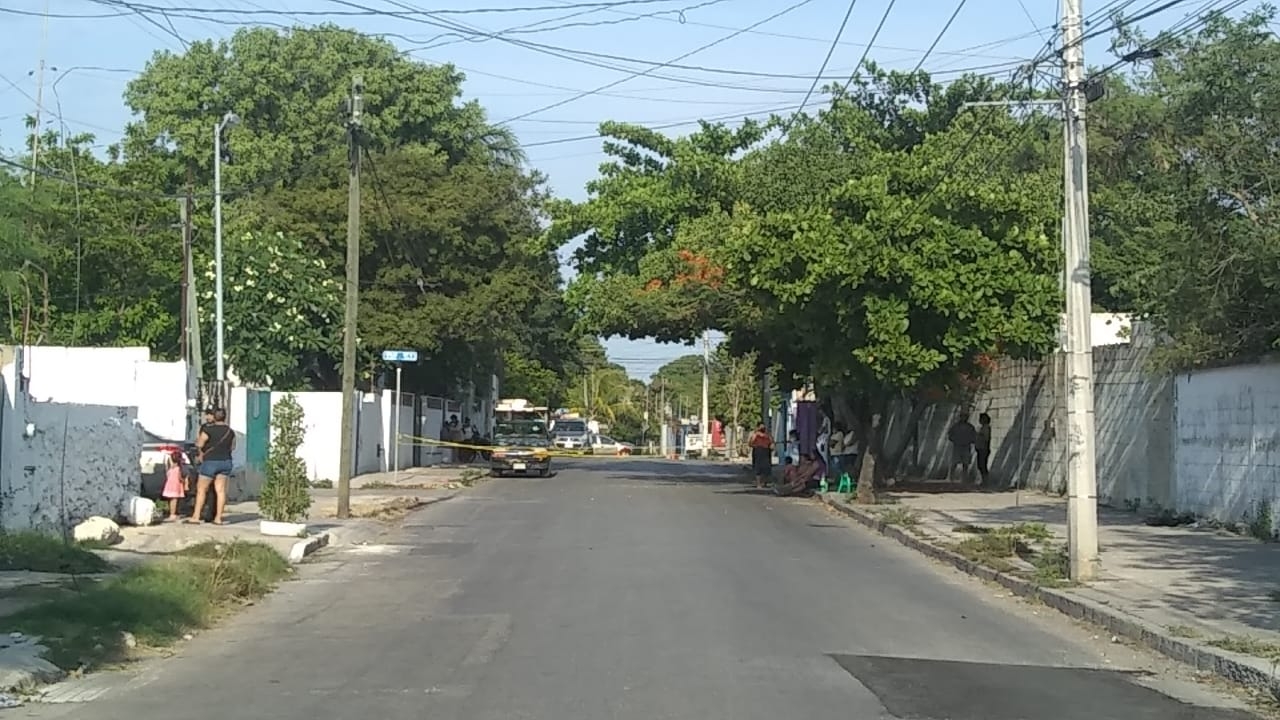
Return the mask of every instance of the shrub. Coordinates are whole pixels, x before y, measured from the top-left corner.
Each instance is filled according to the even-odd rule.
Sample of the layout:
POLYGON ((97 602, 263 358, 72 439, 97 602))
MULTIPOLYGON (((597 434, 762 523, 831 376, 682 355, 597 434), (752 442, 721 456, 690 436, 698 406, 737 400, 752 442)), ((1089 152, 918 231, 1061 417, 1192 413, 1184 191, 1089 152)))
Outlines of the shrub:
POLYGON ((306 517, 311 501, 308 489, 306 463, 297 455, 304 438, 304 413, 295 396, 288 394, 272 408, 272 439, 265 482, 259 502, 260 512, 266 519, 279 522, 298 522, 306 517))

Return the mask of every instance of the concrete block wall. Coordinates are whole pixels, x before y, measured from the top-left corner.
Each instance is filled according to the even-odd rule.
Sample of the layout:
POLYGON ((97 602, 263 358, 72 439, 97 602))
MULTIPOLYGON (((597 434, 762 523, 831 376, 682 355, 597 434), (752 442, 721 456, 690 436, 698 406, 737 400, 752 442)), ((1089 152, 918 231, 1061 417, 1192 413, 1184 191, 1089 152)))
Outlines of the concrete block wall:
POLYGON ((1269 512, 1273 535, 1280 515, 1280 364, 1260 364, 1211 369, 1177 377, 1174 383, 1177 413, 1174 440, 1175 471, 1173 492, 1175 508, 1225 521, 1249 521, 1269 512))
MULTIPOLYGON (((1057 359, 1044 362, 1005 360, 999 362, 982 389, 969 404, 971 422, 976 425, 979 414, 985 412, 991 416, 993 448, 991 470, 996 483, 1054 491, 1063 451, 1057 428, 1064 410, 1057 380, 1057 359)), ((951 460, 951 447, 947 437, 949 429, 958 419, 963 408, 953 403, 940 403, 929 406, 922 414, 916 428, 916 435, 903 458, 903 471, 913 476, 940 479, 946 477, 951 460)), ((894 411, 895 418, 903 417, 910 409, 904 404, 894 411)))
POLYGON ((7 530, 37 530, 59 534, 81 520, 97 514, 115 519, 123 513, 125 501, 139 491, 141 479, 139 460, 144 434, 137 421, 137 407, 39 400, 30 393, 40 375, 52 372, 54 365, 28 366, 29 349, 0 346, 0 528, 7 530))
POLYGON ((1094 349, 1096 454, 1099 502, 1117 507, 1153 506, 1170 508, 1175 504, 1173 484, 1175 462, 1173 445, 1174 405, 1173 381, 1169 376, 1150 372, 1149 367, 1152 344, 1136 343, 1132 345, 1112 346, 1094 349))

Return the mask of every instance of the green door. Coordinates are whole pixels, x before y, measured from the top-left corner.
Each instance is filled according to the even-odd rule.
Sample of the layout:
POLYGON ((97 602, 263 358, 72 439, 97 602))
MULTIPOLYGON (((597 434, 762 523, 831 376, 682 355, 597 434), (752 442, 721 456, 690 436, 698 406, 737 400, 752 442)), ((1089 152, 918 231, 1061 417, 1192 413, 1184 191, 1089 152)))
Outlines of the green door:
POLYGON ((255 499, 259 496, 266 472, 271 436, 270 416, 271 402, 271 390, 249 389, 246 394, 245 412, 246 414, 244 487, 245 499, 255 499))

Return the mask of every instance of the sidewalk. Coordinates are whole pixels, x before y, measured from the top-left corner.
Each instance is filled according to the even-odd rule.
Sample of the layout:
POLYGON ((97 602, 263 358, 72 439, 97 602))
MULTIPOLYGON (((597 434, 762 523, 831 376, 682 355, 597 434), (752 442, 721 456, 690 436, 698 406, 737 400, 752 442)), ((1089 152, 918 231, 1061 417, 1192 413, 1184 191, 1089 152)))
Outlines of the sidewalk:
POLYGON ((1066 499, 1029 492, 969 492, 949 483, 925 483, 881 493, 881 505, 854 505, 830 492, 823 498, 828 504, 895 539, 966 571, 996 581, 1020 595, 1036 596, 1062 612, 1094 623, 1178 659, 1249 685, 1266 687, 1280 697, 1280 545, 1195 526, 1153 527, 1137 514, 1099 507, 1100 577, 1086 586, 1073 586, 1065 579, 1066 499))
POLYGON ((337 520, 337 491, 329 488, 312 488, 312 503, 307 520, 309 537, 305 539, 263 536, 258 530, 259 508, 255 501, 231 503, 226 507, 225 525, 177 523, 160 523, 144 527, 121 526, 123 541, 101 552, 113 564, 127 566, 146 561, 148 556, 171 553, 211 540, 217 541, 238 539, 266 543, 294 562, 329 544, 359 544, 373 541, 387 529, 389 523, 420 507, 450 498, 480 475, 464 467, 407 468, 399 473, 372 473, 352 478, 351 518, 337 520))

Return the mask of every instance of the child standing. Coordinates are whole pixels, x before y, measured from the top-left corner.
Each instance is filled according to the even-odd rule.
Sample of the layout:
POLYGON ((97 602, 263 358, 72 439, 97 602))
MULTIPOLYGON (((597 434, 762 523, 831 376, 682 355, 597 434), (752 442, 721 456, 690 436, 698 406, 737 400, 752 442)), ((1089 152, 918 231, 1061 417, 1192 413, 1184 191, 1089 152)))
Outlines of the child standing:
POLYGON ((178 501, 186 496, 188 482, 183 470, 181 457, 178 452, 174 452, 168 458, 166 464, 166 478, 162 493, 162 497, 168 500, 169 506, 169 513, 166 521, 171 522, 179 520, 178 501))

